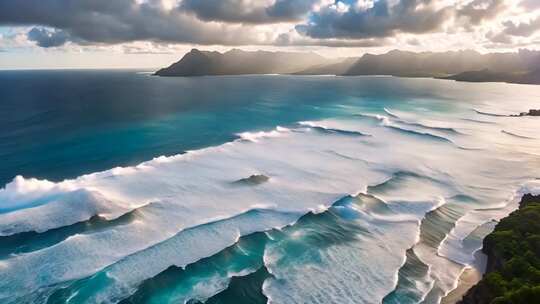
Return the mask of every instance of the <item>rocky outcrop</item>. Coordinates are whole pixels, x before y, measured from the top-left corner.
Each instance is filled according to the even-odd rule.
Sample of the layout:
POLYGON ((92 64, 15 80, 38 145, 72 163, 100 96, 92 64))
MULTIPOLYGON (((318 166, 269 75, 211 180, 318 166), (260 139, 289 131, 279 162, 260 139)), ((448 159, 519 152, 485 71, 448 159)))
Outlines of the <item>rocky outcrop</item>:
POLYGON ((235 180, 234 184, 239 185, 246 185, 253 186, 261 184, 266 182, 270 179, 268 176, 261 174, 256 174, 236 181, 235 180))

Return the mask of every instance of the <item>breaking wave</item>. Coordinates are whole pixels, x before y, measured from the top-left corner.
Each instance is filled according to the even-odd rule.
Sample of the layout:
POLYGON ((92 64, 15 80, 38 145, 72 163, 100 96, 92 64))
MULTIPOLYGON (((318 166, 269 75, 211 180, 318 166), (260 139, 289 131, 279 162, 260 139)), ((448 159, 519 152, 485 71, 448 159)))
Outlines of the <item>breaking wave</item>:
POLYGON ((245 132, 237 134, 238 137, 242 140, 256 143, 257 142, 261 139, 266 138, 277 137, 285 135, 286 133, 290 131, 289 129, 282 127, 278 126, 275 130, 269 131, 249 132, 245 132))
MULTIPOLYGON (((431 130, 438 130, 439 128, 430 127, 417 123, 406 123, 402 121, 394 122, 388 117, 382 115, 374 114, 376 115, 368 114, 355 114, 356 116, 373 120, 378 121, 381 125, 396 131, 399 132, 407 133, 411 135, 423 137, 430 139, 451 143, 453 143, 451 139, 447 138, 442 135, 433 134, 428 131, 431 130), (399 123, 412 126, 418 126, 424 129, 426 131, 410 129, 406 127, 399 125, 399 123)), ((459 133, 455 129, 453 133, 459 133)), ((396 117, 398 116, 392 115, 389 117, 396 117)), ((449 130, 454 130, 450 128, 449 130)))
POLYGON ((218 146, 167 157, 159 157, 132 167, 116 168, 56 183, 18 176, 0 191, 0 301, 8 303, 44 303, 48 301, 93 302, 158 303, 165 299, 177 301, 217 301, 242 292, 253 301, 268 300, 273 303, 308 302, 312 303, 351 302, 417 303, 425 300, 436 302, 453 289, 463 268, 474 264, 474 254, 491 221, 511 212, 513 205, 504 203, 525 177, 530 178, 534 173, 520 155, 492 144, 502 128, 496 124, 483 126, 481 132, 490 132, 494 137, 465 135, 452 128, 443 128, 386 110, 386 115, 362 114, 313 122, 302 122, 268 131, 239 133, 237 140, 218 146), (494 145, 489 154, 448 144, 458 141, 494 145))

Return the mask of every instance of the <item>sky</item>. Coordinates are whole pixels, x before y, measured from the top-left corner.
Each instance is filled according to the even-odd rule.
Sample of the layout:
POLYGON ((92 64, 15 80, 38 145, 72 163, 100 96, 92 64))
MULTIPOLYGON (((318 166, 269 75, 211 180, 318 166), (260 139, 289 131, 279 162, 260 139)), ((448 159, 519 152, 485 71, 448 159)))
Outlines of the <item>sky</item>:
POLYGON ((382 53, 394 49, 417 51, 449 51, 472 49, 483 53, 517 51, 521 49, 540 49, 540 0, 0 0, 0 69, 77 68, 155 68, 165 66, 176 61, 192 48, 223 51, 233 48, 259 50, 313 51, 328 57, 341 57, 360 56, 365 53, 382 53))

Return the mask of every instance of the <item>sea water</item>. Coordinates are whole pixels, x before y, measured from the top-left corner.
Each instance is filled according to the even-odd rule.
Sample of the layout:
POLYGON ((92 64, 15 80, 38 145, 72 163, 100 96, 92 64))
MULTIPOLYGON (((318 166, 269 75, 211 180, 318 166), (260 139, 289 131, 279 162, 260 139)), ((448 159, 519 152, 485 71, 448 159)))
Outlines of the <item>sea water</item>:
POLYGON ((0 71, 0 183, 0 302, 5 303, 428 303, 437 303, 454 288, 465 267, 481 267, 475 256, 485 235, 493 228, 495 221, 514 210, 520 193, 538 191, 540 172, 539 118, 506 116, 540 107, 540 90, 537 86, 463 83, 442 80, 383 77, 241 76, 162 78, 135 71, 63 71, 0 71))

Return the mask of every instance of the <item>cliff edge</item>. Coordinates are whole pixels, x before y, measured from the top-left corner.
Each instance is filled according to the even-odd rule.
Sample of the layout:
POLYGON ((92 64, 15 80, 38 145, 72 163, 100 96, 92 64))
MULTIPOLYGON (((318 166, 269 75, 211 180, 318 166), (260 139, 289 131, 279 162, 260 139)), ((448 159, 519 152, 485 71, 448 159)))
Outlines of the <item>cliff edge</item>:
POLYGON ((493 232, 484 239, 482 251, 488 256, 486 273, 480 282, 468 291, 459 303, 464 304, 519 304, 540 303, 540 196, 526 194, 521 199, 519 209, 500 221, 493 232))

